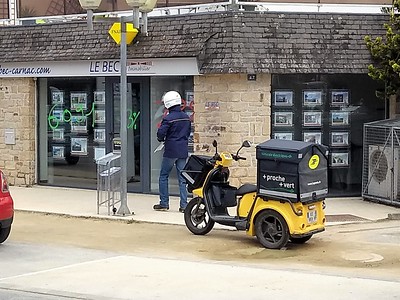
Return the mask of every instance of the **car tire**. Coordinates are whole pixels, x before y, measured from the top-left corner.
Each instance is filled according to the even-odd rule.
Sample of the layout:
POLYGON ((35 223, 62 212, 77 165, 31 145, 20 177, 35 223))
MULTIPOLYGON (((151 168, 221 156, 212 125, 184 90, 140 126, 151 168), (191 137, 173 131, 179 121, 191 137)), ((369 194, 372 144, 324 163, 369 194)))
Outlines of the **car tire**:
POLYGON ((3 228, 0 228, 0 244, 4 242, 8 237, 11 231, 11 226, 3 228))

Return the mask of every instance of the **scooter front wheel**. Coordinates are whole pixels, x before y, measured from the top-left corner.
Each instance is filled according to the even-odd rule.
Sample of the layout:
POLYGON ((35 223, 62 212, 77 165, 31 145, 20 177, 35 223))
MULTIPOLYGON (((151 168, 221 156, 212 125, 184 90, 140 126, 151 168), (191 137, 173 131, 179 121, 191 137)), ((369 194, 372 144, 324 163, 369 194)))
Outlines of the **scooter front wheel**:
POLYGON ((260 213, 257 217, 255 221, 255 230, 256 236, 259 242, 265 247, 271 249, 279 249, 285 246, 289 239, 289 232, 287 224, 284 218, 278 212, 271 210, 265 210, 260 213))
POLYGON ((201 197, 196 197, 189 202, 185 208, 184 217, 185 222, 186 226, 193 234, 198 235, 205 235, 211 231, 215 223, 210 217, 207 211, 205 206, 204 199, 200 198, 201 197))

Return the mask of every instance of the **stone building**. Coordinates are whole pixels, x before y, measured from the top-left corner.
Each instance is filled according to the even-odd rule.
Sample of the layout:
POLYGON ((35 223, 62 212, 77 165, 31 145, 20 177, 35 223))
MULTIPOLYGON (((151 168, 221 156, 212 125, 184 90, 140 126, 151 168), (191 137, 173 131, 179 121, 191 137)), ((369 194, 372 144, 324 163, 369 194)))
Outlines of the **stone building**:
MULTIPOLYGON (((321 13, 290 13, 243 11, 225 11, 221 12, 155 17, 149 18, 147 37, 139 34, 128 48, 128 106, 129 192, 157 193, 159 165, 161 154, 153 151, 157 146, 155 132, 164 112, 160 100, 164 92, 170 89, 178 90, 185 100, 184 109, 193 119, 193 152, 211 154, 214 150, 211 145, 214 139, 218 140, 220 149, 235 151, 246 138, 256 145, 270 138, 280 138, 316 141, 331 146, 330 189, 333 195, 361 195, 362 123, 387 117, 385 104, 375 97, 375 90, 382 88, 367 76, 367 67, 372 61, 364 41, 364 35, 381 36, 385 34, 383 23, 387 20, 385 15, 321 13)), ((110 25, 104 22, 94 23, 94 30, 89 30, 84 21, 25 26, 0 27, 0 139, 8 140, 0 146, 1 155, 0 166, 8 176, 11 184, 20 185, 44 184, 90 188, 95 188, 96 166, 94 158, 111 151, 111 139, 119 134, 119 67, 120 49, 108 34, 110 25)), ((249 159, 240 163, 240 167, 233 167, 231 183, 255 182, 256 167, 255 148, 242 151, 249 159)))

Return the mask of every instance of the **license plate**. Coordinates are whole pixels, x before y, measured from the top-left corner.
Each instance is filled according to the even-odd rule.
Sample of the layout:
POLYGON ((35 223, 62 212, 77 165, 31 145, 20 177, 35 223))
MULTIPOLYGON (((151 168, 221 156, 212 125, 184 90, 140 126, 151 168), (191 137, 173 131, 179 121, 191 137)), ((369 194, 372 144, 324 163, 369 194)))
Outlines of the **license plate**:
POLYGON ((315 210, 311 211, 308 211, 307 214, 307 220, 309 224, 315 223, 317 220, 317 211, 315 210))

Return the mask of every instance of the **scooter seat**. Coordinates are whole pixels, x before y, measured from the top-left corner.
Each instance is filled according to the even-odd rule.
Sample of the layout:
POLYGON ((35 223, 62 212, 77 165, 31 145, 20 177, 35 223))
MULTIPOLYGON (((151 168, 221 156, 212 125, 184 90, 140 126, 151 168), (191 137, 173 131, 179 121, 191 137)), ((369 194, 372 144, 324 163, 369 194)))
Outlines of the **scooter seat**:
POLYGON ((244 184, 236 191, 236 195, 238 196, 242 196, 249 193, 257 192, 257 186, 253 184, 244 184))

